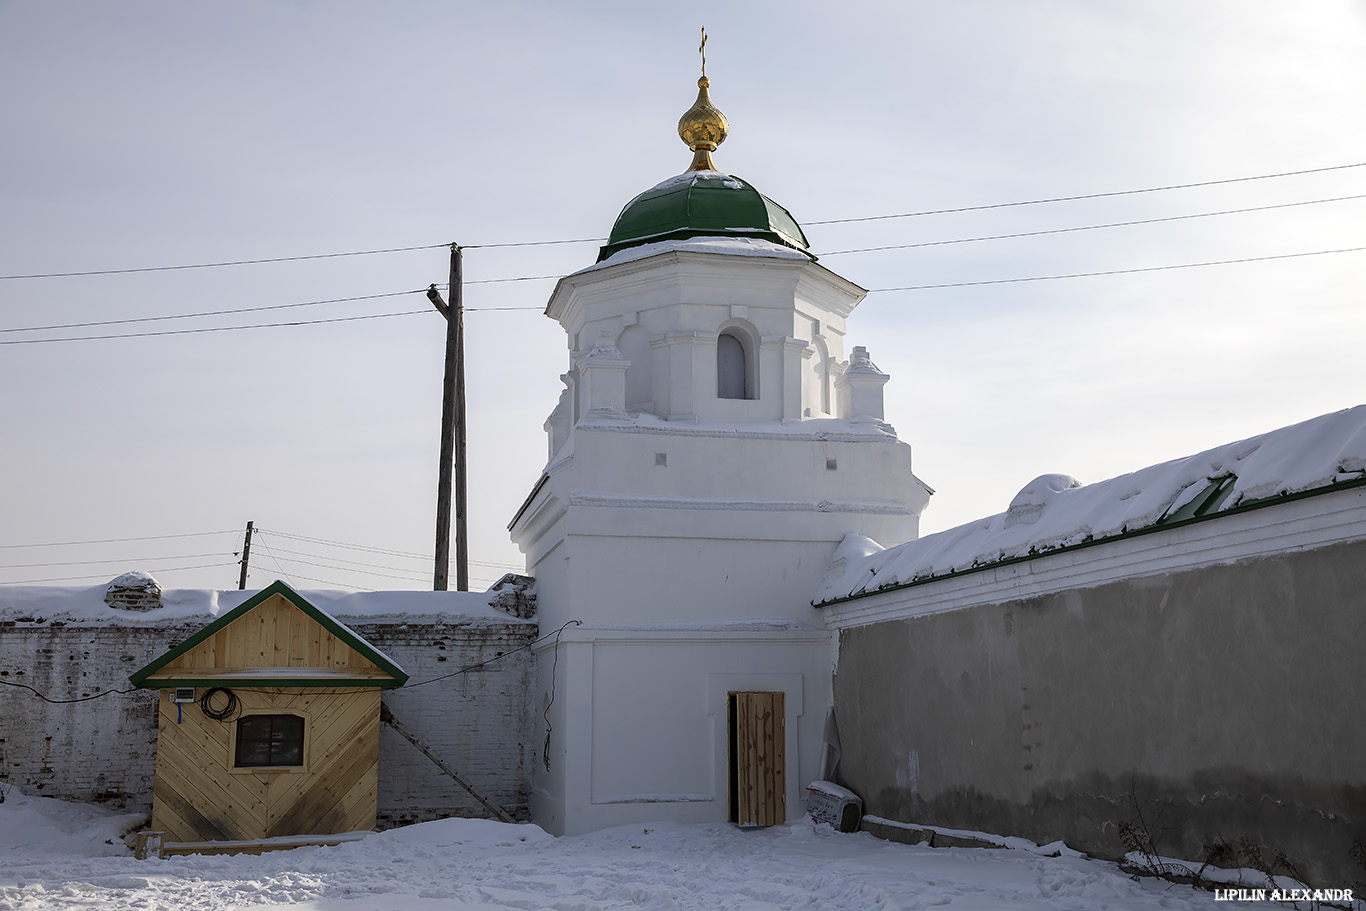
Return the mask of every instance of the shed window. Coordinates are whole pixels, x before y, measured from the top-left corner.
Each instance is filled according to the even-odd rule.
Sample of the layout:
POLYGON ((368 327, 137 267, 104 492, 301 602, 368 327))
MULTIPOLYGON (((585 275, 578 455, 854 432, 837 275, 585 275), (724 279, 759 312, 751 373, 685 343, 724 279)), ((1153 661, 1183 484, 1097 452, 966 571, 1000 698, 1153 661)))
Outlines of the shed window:
POLYGON ((282 714, 278 715, 253 715, 238 719, 235 765, 241 767, 283 766, 303 766, 304 718, 292 715, 282 714))
POLYGON ((746 385, 746 352, 740 339, 729 333, 723 333, 718 337, 717 352, 718 398, 743 399, 748 397, 746 385))

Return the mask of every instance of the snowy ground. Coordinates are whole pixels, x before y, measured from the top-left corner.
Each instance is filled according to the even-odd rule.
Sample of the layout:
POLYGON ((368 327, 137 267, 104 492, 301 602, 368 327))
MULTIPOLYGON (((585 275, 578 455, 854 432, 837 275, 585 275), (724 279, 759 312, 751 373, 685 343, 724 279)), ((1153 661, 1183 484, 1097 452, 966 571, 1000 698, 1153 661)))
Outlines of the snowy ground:
POLYGON ((742 832, 726 825, 663 824, 617 828, 581 836, 553 838, 532 825, 514 826, 482 820, 443 820, 385 832, 334 847, 310 847, 255 856, 195 856, 137 861, 118 836, 139 819, 88 806, 32 797, 8 788, 0 808, 0 911, 47 909, 145 909, 149 911, 238 911, 287 908, 296 911, 439 911, 633 908, 768 911, 775 909, 858 909, 862 911, 913 909, 1114 909, 1275 908, 1279 905, 1217 902, 1211 893, 1152 879, 1135 881, 1111 864, 1074 856, 1047 857, 1022 849, 936 849, 882 842, 867 834, 843 835, 805 820, 782 827, 742 832))

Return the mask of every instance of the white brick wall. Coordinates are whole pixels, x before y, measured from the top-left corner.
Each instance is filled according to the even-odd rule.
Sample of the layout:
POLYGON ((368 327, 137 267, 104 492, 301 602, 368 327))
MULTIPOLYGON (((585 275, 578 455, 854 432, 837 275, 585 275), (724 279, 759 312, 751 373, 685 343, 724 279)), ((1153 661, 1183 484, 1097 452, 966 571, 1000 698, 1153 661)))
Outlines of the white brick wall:
MULTIPOLYGON (((526 819, 537 733, 531 697, 532 658, 527 646, 537 635, 536 625, 512 621, 507 624, 468 623, 352 624, 354 629, 398 662, 410 675, 409 685, 383 694, 393 713, 446 760, 513 815, 526 819), (492 660, 489 665, 460 674, 460 669, 492 660), (418 687, 423 681, 453 674, 445 679, 418 687)), ((116 808, 150 813, 156 742, 156 691, 144 690, 56 706, 19 687, 0 686, 0 780, 39 795, 101 803, 116 808)), ((194 633, 200 625, 118 627, 22 621, 0 621, 0 681, 26 684, 56 700, 130 688, 127 675, 194 633)), ((453 815, 486 815, 481 806, 387 725, 381 730, 379 814, 380 827, 453 815)))

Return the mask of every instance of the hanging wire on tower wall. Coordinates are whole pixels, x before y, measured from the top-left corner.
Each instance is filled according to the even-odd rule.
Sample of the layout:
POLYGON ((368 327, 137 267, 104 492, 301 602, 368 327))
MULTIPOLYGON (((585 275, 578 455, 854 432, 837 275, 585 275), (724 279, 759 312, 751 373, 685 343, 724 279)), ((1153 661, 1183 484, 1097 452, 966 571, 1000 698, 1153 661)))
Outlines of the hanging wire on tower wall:
POLYGON ((555 643, 553 647, 554 656, 552 666, 550 697, 546 704, 543 714, 546 726, 546 734, 543 749, 543 762, 546 770, 550 771, 551 765, 550 756, 552 729, 552 724, 550 720, 550 711, 555 699, 558 652, 561 636, 566 627, 573 625, 578 626, 583 622, 576 620, 571 620, 562 625, 555 635, 555 643))

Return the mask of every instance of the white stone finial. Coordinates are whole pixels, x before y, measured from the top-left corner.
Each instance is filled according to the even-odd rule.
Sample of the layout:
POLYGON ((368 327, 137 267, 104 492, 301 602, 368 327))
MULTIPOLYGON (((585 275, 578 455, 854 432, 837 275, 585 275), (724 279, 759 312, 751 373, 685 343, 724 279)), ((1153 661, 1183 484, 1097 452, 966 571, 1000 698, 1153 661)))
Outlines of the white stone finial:
POLYGON ((865 346, 856 346, 843 373, 835 382, 839 403, 839 416, 847 420, 883 422, 885 416, 883 388, 890 378, 873 363, 865 346))

